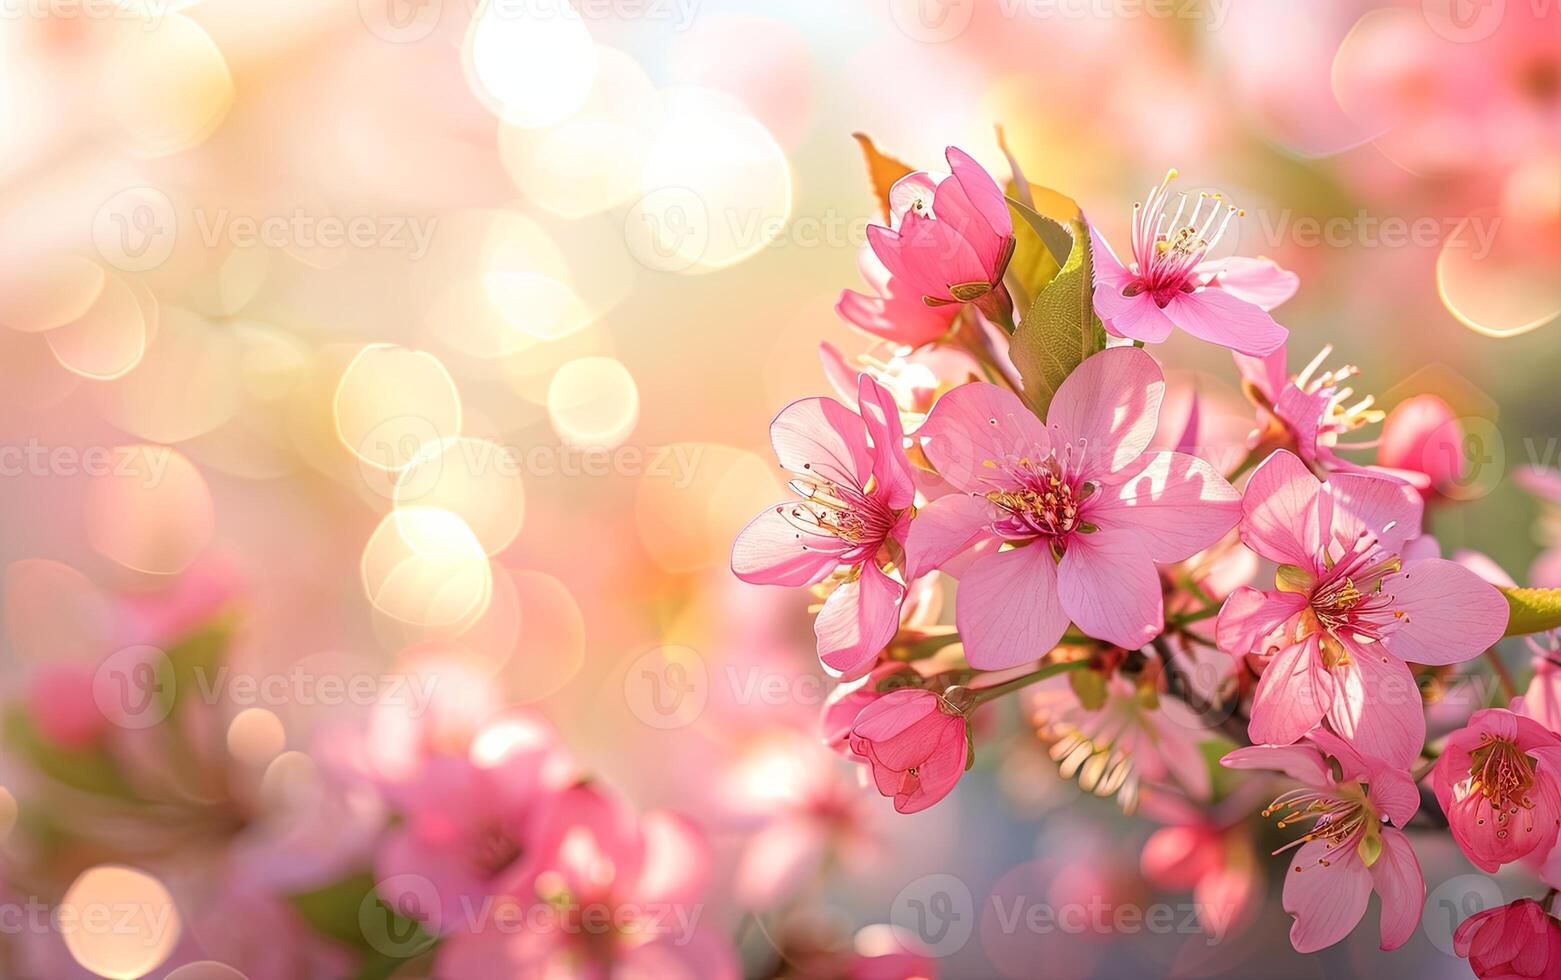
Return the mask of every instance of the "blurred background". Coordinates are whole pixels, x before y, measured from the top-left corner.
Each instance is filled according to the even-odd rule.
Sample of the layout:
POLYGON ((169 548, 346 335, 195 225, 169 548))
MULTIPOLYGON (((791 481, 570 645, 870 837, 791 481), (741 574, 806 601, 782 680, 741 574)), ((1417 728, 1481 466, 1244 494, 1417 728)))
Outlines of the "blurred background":
MULTIPOLYGON (((1505 477, 1519 466, 1561 464, 1556 316, 1561 313, 1561 12, 1540 0, 1311 0, 329 0, 0 0, 0 511, 6 697, 29 723, 5 726, 0 797, 11 908, 144 888, 186 925, 157 956, 126 962, 18 916, 0 924, 9 976, 165 976, 176 964, 215 960, 259 977, 247 958, 292 927, 204 897, 267 810, 284 856, 323 845, 288 833, 287 811, 388 695, 453 723, 503 705, 530 704, 554 723, 576 757, 642 807, 673 806, 696 817, 716 847, 711 916, 739 945, 750 976, 785 973, 798 945, 841 943, 875 923, 913 931, 948 976, 1235 976, 1467 975, 1450 948, 1452 926, 1499 891, 1518 898, 1529 883, 1476 876, 1443 834, 1417 841, 1431 891, 1420 936, 1395 953, 1378 953, 1373 915, 1345 944, 1306 958, 1291 952, 1277 892, 1215 942, 1197 923, 1191 893, 1146 884, 1139 853, 1155 826, 1067 786, 1024 726, 995 723, 975 774, 930 812, 900 817, 815 738, 824 696, 803 594, 737 584, 725 566, 734 532, 784 490, 767 445, 767 422, 790 398, 827 392, 819 343, 856 355, 871 346, 833 314, 876 210, 854 131, 911 165, 936 169, 953 143, 1004 175, 997 125, 1032 182, 1071 194, 1110 241, 1123 242, 1133 203, 1175 166, 1185 189, 1219 189, 1247 214, 1221 247, 1272 258, 1301 275, 1300 294, 1282 309, 1295 370, 1327 343, 1383 408, 1422 391, 1442 396, 1462 421, 1469 470, 1433 526, 1444 547, 1479 546, 1521 580, 1540 549, 1537 506, 1505 477), (138 651, 218 618, 224 640, 197 730, 117 756, 180 787, 169 804, 133 814, 83 801, 83 754, 56 793, 58 751, 160 729, 114 705, 114 684, 164 668, 138 651), (1016 909, 1094 908, 1080 929, 1026 926, 1016 909), (186 777, 211 770, 217 799, 186 777)), ((1156 353, 1237 428, 1251 420, 1227 354, 1177 337, 1156 353)), ((1275 889, 1282 863, 1257 848, 1256 886, 1275 889)), ((275 975, 331 975, 329 967, 288 965, 275 975)))

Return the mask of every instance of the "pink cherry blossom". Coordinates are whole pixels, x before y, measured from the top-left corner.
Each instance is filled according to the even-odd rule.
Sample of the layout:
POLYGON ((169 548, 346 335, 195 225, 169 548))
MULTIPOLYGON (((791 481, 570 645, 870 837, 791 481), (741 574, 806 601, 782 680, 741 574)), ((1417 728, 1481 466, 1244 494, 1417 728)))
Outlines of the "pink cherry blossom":
POLYGON ((965 713, 942 696, 924 689, 904 689, 890 692, 863 708, 854 722, 848 740, 852 753, 868 762, 878 792, 893 799, 896 811, 913 814, 932 805, 950 793, 971 760, 969 720, 965 713))
POLYGON ((1001 281, 1015 246, 1011 214, 1002 191, 989 174, 966 152, 950 146, 946 154, 951 173, 946 176, 920 172, 903 177, 891 190, 891 204, 898 225, 893 229, 871 224, 866 231, 869 244, 897 286, 902 285, 929 307, 974 303, 987 317, 1000 320, 1011 316, 1011 299, 1001 281))
POLYGON ((1168 212, 1170 182, 1177 174, 1173 169, 1143 203, 1135 205, 1131 233, 1131 261, 1124 266, 1099 234, 1091 230, 1095 267, 1094 307, 1112 334, 1148 343, 1164 342, 1176 326, 1196 337, 1247 355, 1266 356, 1282 346, 1289 332, 1267 313, 1295 292, 1296 277, 1267 261, 1241 258, 1204 261, 1234 220, 1243 213, 1217 195, 1202 194, 1190 204, 1186 194, 1179 195, 1174 212, 1168 212))
POLYGON ((844 290, 835 308, 840 317, 858 328, 892 343, 912 347, 930 344, 949 333, 960 307, 954 304, 930 305, 923 301, 921 294, 901 280, 895 278, 869 245, 864 245, 858 256, 858 268, 874 294, 869 295, 853 290, 844 290))
POLYGON ((1434 395, 1427 394, 1413 397, 1397 405, 1387 416, 1382 426, 1378 447, 1377 465, 1393 471, 1414 485, 1427 500, 1445 497, 1447 490, 1463 477, 1466 468, 1463 441, 1465 432, 1446 402, 1434 395))
POLYGON ((1145 842, 1139 864, 1146 880, 1162 891, 1192 891, 1201 927, 1211 936, 1221 940, 1247 924, 1258 910, 1263 894, 1263 874, 1245 824, 1253 802, 1252 797, 1264 787, 1260 781, 1248 781, 1216 805, 1206 807, 1171 792, 1147 791, 1142 795, 1140 813, 1162 824, 1145 842))
POLYGON ((439 948, 433 975, 441 980, 498 980, 516 976, 606 978, 632 976, 734 980, 740 975, 736 957, 704 899, 711 858, 702 832, 686 818, 661 810, 639 816, 597 783, 583 782, 563 792, 538 835, 534 884, 525 892, 493 893, 498 899, 481 919, 469 915, 466 929, 449 937, 439 948))
POLYGON ((1388 951, 1404 944, 1418 927, 1425 898, 1424 878, 1408 837, 1401 830, 1416 813, 1421 799, 1411 776, 1392 765, 1362 755, 1328 731, 1318 730, 1306 742, 1290 745, 1255 745, 1230 752, 1221 761, 1227 768, 1272 770, 1284 773, 1303 785, 1278 797, 1262 813, 1277 818, 1279 828, 1307 827, 1304 833, 1280 852, 1298 848, 1287 871, 1282 897, 1283 907, 1294 919, 1290 939, 1297 952, 1309 953, 1333 945, 1349 934, 1364 916, 1370 894, 1375 890, 1381 902, 1380 947, 1388 951), (1339 777, 1330 766, 1330 759, 1338 766, 1339 777))
POLYGON ((997 542, 1009 547, 978 556, 962 573, 955 617, 970 664, 984 670, 1004 669, 1040 659, 1058 643, 1070 620, 1087 634, 1133 650, 1145 644, 1163 628, 1162 588, 1155 564, 1179 561, 1215 542, 1236 523, 1240 496, 1206 461, 1180 452, 1145 452, 1154 433, 1164 384, 1160 369, 1144 351, 1126 347, 1105 350, 1089 358, 1059 386, 1043 424, 1012 392, 989 384, 969 384, 945 393, 920 431, 927 457, 956 492, 931 501, 913 521, 906 542, 908 575, 945 566, 978 542, 997 542))
POLYGON ((821 343, 820 356, 825 376, 844 404, 856 411, 860 374, 868 374, 878 384, 890 392, 899 408, 904 432, 913 433, 925 419, 939 395, 950 387, 981 378, 981 368, 977 361, 965 351, 943 346, 929 347, 914 351, 895 350, 870 352, 849 360, 832 344, 821 343))
POLYGON ((1515 980, 1548 978, 1561 975, 1561 923, 1545 911, 1541 904, 1531 899, 1522 899, 1508 904, 1487 909, 1464 920, 1453 934, 1454 952, 1469 961, 1471 970, 1482 980, 1515 980))
POLYGON ((1244 493, 1241 537, 1249 548, 1280 565, 1275 592, 1241 587, 1223 604, 1215 630, 1219 647, 1236 656, 1274 651, 1254 694, 1249 731, 1254 742, 1290 744, 1324 722, 1363 753, 1407 768, 1418 755, 1426 733, 1421 697, 1407 664, 1449 665, 1476 657, 1503 636, 1509 609, 1501 593, 1460 564, 1436 558, 1405 558, 1405 542, 1419 528, 1422 501, 1409 485, 1386 476, 1338 472, 1323 485, 1293 453, 1274 452, 1252 475, 1244 493))
POLYGON ((1451 734, 1433 772, 1433 786, 1455 840, 1472 863, 1488 872, 1531 854, 1542 858, 1556 844, 1561 817, 1561 737, 1531 719, 1500 708, 1475 712, 1467 726, 1451 734))
POLYGON ((1551 731, 1561 733, 1561 631, 1552 631, 1543 635, 1524 638, 1533 654, 1532 663, 1534 673, 1522 698, 1522 707, 1514 709, 1535 720, 1551 731))
POLYGON ((1289 448, 1320 472, 1365 469, 1361 465, 1339 455, 1336 449, 1369 448, 1370 443, 1355 445, 1340 442, 1340 437, 1382 420, 1385 413, 1373 407, 1375 397, 1368 395, 1358 398, 1346 382, 1360 372, 1351 364, 1323 372, 1322 366, 1332 354, 1332 345, 1327 345, 1294 377, 1287 375, 1287 354, 1284 346, 1262 359, 1236 355, 1235 361, 1243 380, 1244 391, 1257 406, 1260 427, 1250 440, 1257 448, 1289 448))
POLYGON ((866 671, 895 634, 906 586, 883 570, 905 532, 915 494, 910 464, 905 454, 899 409, 888 391, 864 374, 859 379, 860 416, 830 398, 809 398, 792 403, 779 413, 770 427, 776 457, 795 477, 790 486, 802 499, 769 507, 745 527, 733 545, 732 571, 746 582, 793 586, 817 585, 833 577, 833 587, 815 622, 819 656, 827 670, 838 676, 855 677, 866 671))

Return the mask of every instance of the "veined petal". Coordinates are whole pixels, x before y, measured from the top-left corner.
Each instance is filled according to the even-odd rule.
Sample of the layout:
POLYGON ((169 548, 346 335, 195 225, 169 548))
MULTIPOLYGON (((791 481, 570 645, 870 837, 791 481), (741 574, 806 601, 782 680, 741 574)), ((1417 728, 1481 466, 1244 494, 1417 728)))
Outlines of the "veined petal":
POLYGON ((826 669, 835 676, 851 679, 870 669, 877 656, 894 637, 899 625, 899 606, 904 594, 904 587, 881 571, 873 561, 861 565, 861 574, 856 580, 843 583, 829 595, 815 622, 819 656, 826 669))
POLYGON ((1381 950, 1391 950, 1403 945, 1412 936, 1420 922, 1426 895, 1426 887, 1422 871, 1409 840, 1403 832, 1392 828, 1383 828, 1380 833, 1384 849, 1369 870, 1372 885, 1380 900, 1380 920, 1381 950))
POLYGON ((1347 659, 1331 669, 1335 690, 1327 717, 1332 729, 1365 756, 1408 769, 1416 762, 1426 737, 1423 701, 1412 674, 1402 661, 1383 650, 1381 644, 1361 644, 1346 640, 1347 659))
POLYGON ((1314 747, 1305 743, 1286 745, 1256 745, 1243 747, 1227 753, 1220 761, 1225 768, 1248 770, 1269 770, 1281 772, 1313 788, 1325 788, 1332 785, 1333 781, 1325 759, 1314 747))
POLYGON ((1291 592, 1263 592, 1243 585, 1227 598, 1216 621, 1216 644, 1224 651, 1236 656, 1259 651, 1261 642, 1292 616, 1300 612, 1307 604, 1306 596, 1291 592))
POLYGON ((927 456, 947 483, 962 490, 983 492, 1000 485, 1001 469, 998 464, 1009 459, 1027 456, 1043 460, 1052 447, 1045 427, 1013 392, 981 381, 954 387, 939 398, 925 423, 918 430, 927 456))
POLYGON ((1327 487, 1333 503, 1333 532, 1349 542, 1363 531, 1375 536, 1383 548, 1398 554, 1406 541, 1420 533, 1424 507, 1421 495, 1408 483, 1392 477, 1361 473, 1335 472, 1330 475, 1327 487))
POLYGON ((1333 679, 1320 661, 1318 635, 1312 634, 1302 641, 1285 648, 1275 655, 1261 676, 1254 697, 1249 725, 1249 735, 1255 743, 1283 745, 1295 742, 1312 730, 1324 716, 1335 697, 1333 679))
POLYGON ((771 440, 777 459, 790 472, 803 476, 816 475, 839 484, 862 489, 872 474, 872 458, 868 447, 866 426, 859 416, 832 398, 812 397, 793 402, 781 410, 771 424, 771 440))
POLYGON ((905 541, 905 578, 911 582, 932 570, 940 568, 988 534, 993 514, 993 505, 983 497, 954 493, 936 499, 920 509, 910 524, 905 541))
POLYGON ((1145 645, 1164 629, 1161 582, 1149 553, 1133 534, 1103 529, 1094 534, 1072 534, 1058 569, 1058 594, 1066 614, 1085 634, 1132 650, 1145 645))
POLYGON ((1372 877, 1351 848, 1342 853, 1324 840, 1314 840, 1303 845, 1292 855, 1282 894, 1283 909, 1295 918, 1291 931, 1292 946, 1300 953, 1309 953, 1331 946, 1346 937, 1364 917, 1372 887, 1372 877))
POLYGON ((1202 288, 1190 293, 1177 293, 1165 307, 1165 313, 1172 322, 1191 335, 1241 353, 1259 357, 1267 356, 1283 346, 1288 336, 1288 330, 1275 322, 1268 312, 1257 306, 1221 289, 1202 288))
POLYGON ((738 534, 732 549, 731 566, 735 575, 746 582, 797 587, 815 584, 827 576, 840 562, 840 555, 850 546, 838 538, 805 533, 785 517, 784 511, 795 504, 787 502, 770 507, 758 515, 738 534))
POLYGON ((1294 295, 1299 285, 1299 277, 1269 259, 1234 256, 1224 261, 1211 285, 1228 293, 1265 311, 1271 311, 1294 295))
POLYGON ((1029 546, 991 554, 975 560, 961 579, 956 598, 956 622, 970 665, 980 670, 999 670, 1034 662, 1049 653, 1058 643, 1069 622, 1057 595, 1057 567, 1049 549, 1043 541, 1029 546))
POLYGON ((1062 382, 1048 408, 1047 424, 1073 445, 1074 453, 1083 452, 1083 473, 1088 478, 1118 471, 1142 455, 1154 436, 1165 386, 1162 371, 1147 352, 1132 346, 1106 349, 1089 357, 1062 382))
POLYGON ((1120 287, 1098 280, 1093 294, 1096 311, 1113 335, 1148 343, 1162 343, 1169 337, 1174 326, 1148 293, 1125 296, 1120 287))
POLYGON ((904 449, 904 436, 898 406, 891 394, 867 374, 859 375, 858 400, 859 409, 871 441, 872 473, 875 483, 875 493, 881 494, 891 508, 898 510, 909 506, 914 501, 915 491, 910 464, 904 449))
POLYGON ((1384 645, 1400 660, 1434 666, 1453 664, 1474 658, 1503 637, 1510 612, 1507 601, 1498 590, 1461 565, 1442 559, 1425 559, 1407 564, 1402 572, 1387 579, 1383 587, 1395 596, 1395 610, 1402 614, 1397 628, 1385 638, 1384 645))
POLYGON ((1331 526, 1331 499, 1322 492, 1322 485, 1300 459, 1288 451, 1280 450, 1269 456, 1251 475, 1244 492, 1241 536, 1244 543, 1259 555, 1279 563, 1312 568, 1320 558, 1325 533, 1331 526))
POLYGON ((1241 495, 1204 459, 1177 452, 1146 453, 1118 478, 1113 477, 1105 495, 1090 511, 1090 520, 1104 527, 1120 527, 1135 534, 1155 561, 1165 563, 1181 561, 1214 543, 1234 527, 1241 517, 1241 495))

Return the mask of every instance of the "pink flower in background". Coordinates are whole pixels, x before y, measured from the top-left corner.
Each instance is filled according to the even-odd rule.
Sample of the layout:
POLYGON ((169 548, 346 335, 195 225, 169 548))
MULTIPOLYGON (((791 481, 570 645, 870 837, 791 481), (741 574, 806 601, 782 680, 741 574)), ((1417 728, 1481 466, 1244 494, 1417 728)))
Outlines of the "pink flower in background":
POLYGON ((1505 905, 1490 908, 1469 917, 1455 931, 1453 938, 1455 954, 1468 960, 1471 970, 1482 980, 1516 980, 1548 978, 1561 974, 1561 924, 1533 899, 1522 899, 1505 905))
POLYGON ((1245 489, 1241 534, 1246 546, 1280 565, 1275 592, 1241 587, 1223 605, 1215 630, 1219 647, 1236 656, 1277 648, 1255 691, 1249 730, 1255 743, 1290 744, 1324 721, 1364 754, 1406 767, 1418 756, 1426 733, 1421 697, 1407 664, 1448 665, 1478 656, 1504 634, 1509 608, 1501 593, 1458 563, 1434 558, 1404 560, 1404 542, 1418 531, 1422 502, 1410 486, 1390 477, 1338 472, 1323 485, 1294 454, 1280 450, 1258 467, 1245 489))
POLYGON ((375 868, 380 881, 413 874, 430 882, 439 899, 440 907, 425 910, 427 924, 435 931, 458 928, 469 915, 469 909, 493 895, 528 894, 539 868, 543 832, 565 784, 576 772, 553 733, 543 722, 528 715, 514 714, 483 729, 466 754, 442 754, 426 758, 413 778, 387 790, 402 818, 379 850, 375 868))
POLYGON ((580 783, 561 794, 538 838, 533 885, 523 892, 489 894, 512 900, 507 913, 489 909, 489 915, 440 945, 433 975, 444 980, 525 976, 605 978, 630 976, 735 980, 740 975, 736 956, 703 898, 711 860, 703 834, 685 818, 661 810, 637 816, 624 803, 593 783, 580 783))
POLYGON ((862 354, 850 361, 833 345, 824 342, 820 347, 820 356, 825 376, 844 404, 856 410, 860 374, 867 373, 878 384, 890 392, 899 407, 903 429, 908 433, 914 432, 926 418, 937 398, 942 392, 963 383, 981 378, 981 368, 971 355, 961 350, 944 346, 930 347, 911 352, 895 351, 862 354))
POLYGON ((1157 888, 1167 892, 1191 891, 1202 929, 1211 936, 1222 939, 1249 922, 1258 908, 1263 892, 1263 876, 1245 821, 1250 812, 1252 792, 1261 790, 1261 782, 1244 782, 1235 793, 1209 808, 1169 792, 1144 792, 1139 812, 1163 824, 1146 839, 1139 861, 1143 876, 1157 888))
POLYGON ((1173 169, 1143 204, 1135 205, 1131 233, 1131 261, 1124 266, 1101 237, 1092 230, 1096 282, 1094 296, 1095 309, 1113 335, 1151 343, 1164 342, 1176 326, 1196 337, 1253 356, 1266 356, 1282 346, 1289 333, 1266 312, 1293 294, 1297 278, 1268 261, 1236 258, 1220 261, 1204 261, 1240 212, 1217 195, 1202 194, 1189 206, 1186 194, 1179 195, 1174 212, 1168 212, 1170 182, 1177 174, 1173 169))
POLYGON ((1464 433, 1450 406, 1437 396, 1426 394, 1405 400, 1388 413, 1382 427, 1378 445, 1377 466, 1390 470, 1412 484, 1428 499, 1441 497, 1463 477, 1466 469, 1463 440, 1464 433))
POLYGON ((896 282, 919 296, 928 307, 973 303, 992 319, 1011 315, 1011 301, 1001 281, 1015 246, 1011 214, 1001 188, 975 160, 956 147, 948 147, 946 155, 951 172, 948 176, 920 172, 903 177, 891 190, 891 206, 898 223, 895 229, 871 224, 866 231, 869 245, 896 282))
POLYGON ((1375 890, 1381 902, 1381 948, 1388 951, 1406 943, 1419 923, 1425 896, 1425 880, 1408 838, 1401 830, 1419 809, 1419 792, 1410 776, 1393 765, 1362 755, 1328 731, 1319 730, 1306 742, 1287 746, 1255 745, 1230 752, 1220 760, 1227 768, 1279 770, 1304 785, 1275 799, 1262 813, 1277 817, 1279 828, 1306 827, 1304 834, 1281 850, 1299 848, 1290 860, 1282 897, 1284 910, 1294 917, 1290 938, 1296 951, 1307 953, 1330 946, 1347 936, 1364 916, 1370 894, 1375 890), (1330 767, 1329 757, 1340 767, 1338 778, 1330 767))
POLYGON ((1561 587, 1561 471, 1537 466, 1520 468, 1515 474, 1515 481, 1542 503, 1540 530, 1541 541, 1548 547, 1535 561, 1529 572, 1529 584, 1535 587, 1554 588, 1561 587))
MULTIPOLYGON (((1258 407, 1260 427, 1251 440, 1256 447, 1289 448, 1319 471, 1360 470, 1365 468, 1337 454, 1336 449, 1357 447, 1339 442, 1340 437, 1383 419, 1384 413, 1372 407, 1375 399, 1368 395, 1352 401, 1355 392, 1345 383, 1359 372, 1352 364, 1318 373, 1334 348, 1329 344, 1295 377, 1287 376, 1287 352, 1283 347, 1265 358, 1234 357, 1247 395, 1258 407)), ((1358 448, 1369 448, 1371 443, 1361 443, 1358 448)))
POLYGON ((864 246, 858 256, 858 266, 863 278, 872 290, 872 295, 845 289, 835 308, 840 317, 860 329, 895 344, 916 347, 932 343, 949 332, 961 307, 951 304, 928 305, 920 293, 892 275, 870 246, 864 246))
POLYGON ((827 669, 836 675, 855 677, 866 671, 897 630, 905 586, 883 571, 890 544, 902 539, 915 493, 897 404, 883 387, 864 374, 859 379, 859 416, 830 398, 805 398, 784 408, 771 425, 771 438, 778 459, 795 477, 790 486, 802 499, 768 508, 745 527, 733 545, 732 571, 746 582, 792 586, 817 585, 833 574, 839 578, 815 621, 819 657, 827 669))
POLYGON ((1533 654, 1532 665, 1534 673, 1524 694, 1522 706, 1513 708, 1534 719, 1550 731, 1561 733, 1561 631, 1552 631, 1542 636, 1525 638, 1533 654))
POLYGON ((930 690, 904 689, 890 692, 862 709, 854 722, 848 740, 852 753, 869 763, 878 792, 893 799, 896 811, 911 814, 933 805, 951 791, 972 759, 968 716, 948 700, 930 690))
POLYGON ((1433 772, 1433 786, 1455 840, 1472 863, 1488 872, 1531 854, 1543 858, 1555 844, 1561 827, 1561 737, 1533 720, 1498 707, 1475 712, 1467 726, 1451 734, 1433 772))
POLYGON ((1012 547, 979 556, 962 574, 955 618, 970 664, 983 670, 1004 669, 1040 659, 1058 643, 1070 620, 1088 635, 1131 649, 1147 644, 1163 627, 1162 589, 1155 564, 1180 561, 1217 540, 1233 526, 1239 514, 1239 494, 1203 459, 1172 451, 1145 452, 1154 433, 1164 384, 1159 368, 1147 353, 1130 347, 1105 350, 1087 359, 1057 390, 1044 425, 1012 392, 986 383, 969 384, 944 394, 920 431, 927 457, 956 492, 931 501, 913 521, 905 543, 909 576, 946 565, 977 542, 995 539, 1012 547))

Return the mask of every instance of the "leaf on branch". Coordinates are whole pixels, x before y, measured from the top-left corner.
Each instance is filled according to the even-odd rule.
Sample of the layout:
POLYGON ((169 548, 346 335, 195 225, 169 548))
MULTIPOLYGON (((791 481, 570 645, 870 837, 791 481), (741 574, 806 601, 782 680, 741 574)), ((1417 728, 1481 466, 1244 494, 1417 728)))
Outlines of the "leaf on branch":
POLYGON ((1561 628, 1561 589, 1523 588, 1501 588, 1510 606, 1510 614, 1505 636, 1510 637, 1539 633, 1561 628))
POLYGON ((871 138, 862 133, 852 134, 862 148, 867 165, 870 180, 879 203, 884 221, 888 222, 890 218, 889 192, 895 182, 913 172, 913 168, 896 158, 883 153, 876 147, 871 138))
POLYGON ((1105 330, 1093 309, 1093 262, 1088 229, 1081 217, 1071 222, 1072 230, 1066 262, 1046 286, 1035 296, 1012 338, 1010 356, 1021 376, 1026 401, 1043 420, 1052 398, 1066 377, 1091 355, 1106 348, 1105 330))

